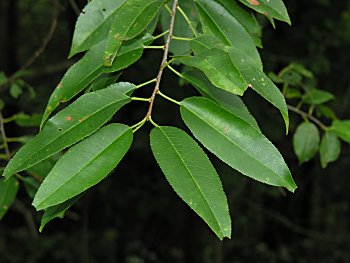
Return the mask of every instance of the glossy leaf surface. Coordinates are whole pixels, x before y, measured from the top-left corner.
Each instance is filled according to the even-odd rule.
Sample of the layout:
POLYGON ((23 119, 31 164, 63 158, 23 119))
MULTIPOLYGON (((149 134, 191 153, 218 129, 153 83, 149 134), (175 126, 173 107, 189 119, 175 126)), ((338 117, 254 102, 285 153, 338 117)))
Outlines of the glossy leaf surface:
MULTIPOLYGON (((10 161, 4 172, 4 176, 8 177, 17 172, 24 170, 49 157, 63 149, 79 141, 94 132, 104 124, 124 105, 130 101, 130 98, 118 91, 120 85, 114 85, 108 88, 82 96, 73 103, 50 119, 41 132, 32 140, 23 146, 10 161)), ((133 87, 132 83, 127 85, 133 87)))
POLYGON ((289 24, 291 24, 291 22, 288 13, 284 4, 282 0, 238 0, 242 3, 247 6, 271 19, 272 18, 274 18, 285 22, 289 24))
POLYGON ((83 192, 89 188, 95 185, 107 176, 117 165, 128 150, 131 144, 133 136, 132 130, 128 126, 120 124, 111 124, 102 128, 97 132, 83 141, 69 149, 59 160, 43 182, 34 198, 33 205, 38 210, 62 203, 83 192))
POLYGON ((15 199, 18 191, 19 185, 18 181, 14 178, 10 178, 10 179, 5 181, 4 177, 0 180, 0 220, 4 217, 10 206, 11 206, 15 199))
POLYGON ((300 125, 297 128, 293 137, 293 145, 295 153, 297 156, 299 160, 300 164, 301 164, 308 161, 315 156, 319 148, 320 138, 319 132, 315 124, 309 122, 305 122, 300 125))
POLYGON ((333 162, 337 160, 340 154, 341 150, 341 145, 340 141, 336 135, 332 132, 327 131, 324 135, 321 141, 320 148, 320 159, 322 167, 325 168, 327 167, 328 163, 333 162))
POLYGON ((95 0, 89 2, 85 7, 79 16, 77 20, 73 37, 69 58, 78 53, 89 49, 96 44, 106 39, 111 26, 116 14, 116 12, 120 7, 126 0, 95 0))
POLYGON ((154 37, 147 35, 140 39, 132 41, 121 48, 120 52, 111 67, 105 67, 102 60, 105 44, 105 42, 101 42, 86 53, 86 55, 69 69, 64 76, 61 81, 53 92, 50 98, 41 123, 43 124, 51 113, 62 103, 70 100, 83 90, 94 80, 103 73, 115 72, 123 69, 129 66, 138 60, 141 56, 143 52, 143 44, 151 43, 154 37))
POLYGON ((262 47, 261 37, 262 33, 262 28, 252 13, 240 7, 240 6, 237 1, 238 0, 217 0, 215 1, 219 3, 233 16, 234 16, 250 35, 252 38, 256 46, 261 47, 262 47))
POLYGON ((158 163, 170 184, 175 191, 209 226, 221 240, 225 237, 230 237, 231 233, 231 222, 228 210, 228 206, 226 197, 222 187, 220 179, 205 153, 193 139, 183 131, 174 127, 157 127, 152 130, 150 136, 152 151, 158 163))
POLYGON ((142 0, 127 0, 121 7, 117 9, 114 20, 112 24, 111 28, 108 34, 104 55, 104 65, 108 66, 112 65, 116 57, 123 42, 132 39, 138 35, 150 24, 153 19, 157 14, 160 7, 164 4, 166 0, 150 0, 146 1, 142 0))
POLYGON ((198 70, 191 70, 183 73, 182 72, 182 76, 192 84, 203 96, 212 100, 239 117, 248 122, 253 126, 258 129, 260 129, 254 117, 252 116, 242 100, 238 96, 228 92, 224 91, 213 86, 203 73, 198 70))
POLYGON ((289 191, 294 191, 296 187, 288 167, 276 147, 258 130, 249 123, 237 116, 221 107, 217 104, 205 98, 193 97, 181 101, 181 114, 182 118, 195 137, 210 151, 223 161, 233 168, 254 179, 267 184, 286 187, 289 191))
POLYGON ((253 40, 243 26, 238 22, 236 18, 229 13, 224 7, 214 1, 210 0, 196 0, 197 8, 201 18, 203 29, 206 34, 211 34, 222 41, 223 45, 232 46, 238 49, 242 52, 246 54, 261 68, 262 66, 260 56, 256 48, 255 44, 253 40))

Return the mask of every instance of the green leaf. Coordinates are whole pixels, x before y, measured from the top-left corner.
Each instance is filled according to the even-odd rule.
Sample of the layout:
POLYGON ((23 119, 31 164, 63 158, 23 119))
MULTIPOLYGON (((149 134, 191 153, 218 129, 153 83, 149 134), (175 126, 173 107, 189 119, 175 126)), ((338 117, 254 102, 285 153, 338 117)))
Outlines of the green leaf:
POLYGON ((38 127, 40 124, 42 116, 41 114, 35 114, 29 115, 24 113, 20 113, 13 116, 16 118, 14 119, 17 125, 23 127, 38 127))
POLYGON ((337 120, 333 121, 332 125, 330 128, 330 130, 334 132, 339 138, 346 142, 350 144, 350 120, 337 120))
POLYGON ((320 104, 321 105, 317 105, 317 108, 320 114, 325 117, 333 120, 337 119, 337 117, 335 113, 330 107, 320 104))
POLYGON ((341 150, 341 145, 340 141, 334 132, 327 131, 324 135, 321 142, 320 147, 320 159, 322 167, 322 168, 326 168, 328 164, 329 163, 337 160, 340 154, 341 150))
POLYGON ((200 15, 203 27, 203 31, 207 34, 211 34, 220 40, 225 45, 232 46, 238 49, 242 52, 248 55, 254 62, 258 68, 262 69, 262 65, 260 57, 253 40, 243 26, 238 22, 236 18, 229 13, 224 7, 214 1, 210 0, 196 0, 197 8, 200 15))
MULTIPOLYGON (((15 173, 24 170, 49 157, 63 149, 79 141, 94 132, 109 120, 122 106, 131 101, 129 97, 119 92, 120 85, 116 84, 108 88, 95 92, 89 93, 79 98, 73 103, 50 119, 41 132, 32 140, 23 146, 10 161, 4 172, 4 176, 8 178, 15 173)), ((127 85, 134 87, 133 83, 127 85)))
POLYGON ((119 77, 120 77, 122 73, 120 72, 116 73, 109 73, 100 75, 91 85, 91 90, 94 91, 100 90, 105 88, 110 85, 111 85, 116 82, 119 77))
POLYGON ((334 99, 334 95, 329 92, 324 91, 317 89, 311 89, 306 92, 306 94, 304 94, 302 98, 304 103, 311 104, 322 104, 334 99))
POLYGON ((25 189, 27 193, 30 198, 34 198, 35 195, 37 191, 40 186, 40 183, 35 179, 31 177, 25 177, 21 179, 21 180, 25 187, 25 189))
POLYGON ((314 157, 318 150, 319 149, 320 137, 318 129, 315 124, 308 122, 304 122, 300 125, 299 125, 293 137, 293 143, 294 151, 296 154, 299 160, 300 164, 301 164, 308 161, 314 157))
POLYGON ((96 44, 106 39, 111 26, 114 19, 117 11, 120 7, 126 0, 95 0, 89 2, 84 8, 82 12, 79 16, 76 24, 69 56, 70 57, 78 53, 89 49, 96 44))
POLYGON ((7 83, 8 80, 4 72, 2 70, 0 73, 0 86, 1 86, 6 83, 7 83))
POLYGON ((282 0, 239 0, 240 2, 258 12, 264 15, 271 20, 271 18, 274 18, 278 20, 283 21, 289 24, 291 24, 291 22, 286 8, 282 0))
POLYGON ((62 203, 81 193, 100 182, 103 179, 112 171, 121 160, 130 147, 133 136, 132 130, 128 126, 120 124, 111 124, 102 128, 94 134, 78 144, 69 149, 59 160, 45 179, 34 198, 33 205, 38 211, 42 209, 62 203))
POLYGON ((10 89, 9 91, 12 98, 17 99, 23 92, 22 87, 19 83, 15 82, 11 84, 10 89))
POLYGON ((228 92, 224 91, 213 86, 203 73, 198 70, 194 70, 186 71, 181 75, 192 84, 203 96, 212 100, 217 103, 224 108, 230 111, 244 120, 248 122, 253 126, 258 129, 260 129, 254 117, 252 116, 242 100, 237 96, 228 92))
POLYGON ((247 11, 238 4, 236 0, 215 0, 219 3, 233 16, 234 16, 250 35, 252 38, 256 46, 262 48, 261 38, 262 32, 262 28, 252 13, 247 11))
POLYGON ((39 232, 42 232, 47 223, 48 223, 54 219, 57 218, 63 218, 66 211, 73 205, 81 198, 82 194, 77 196, 76 196, 60 204, 47 208, 44 213, 41 220, 41 224, 39 230, 39 232))
POLYGON ((0 179, 0 220, 2 219, 14 201, 16 197, 18 191, 19 185, 17 179, 13 178, 10 179, 5 181, 5 179, 0 179))
POLYGON ((195 56, 181 58, 177 59, 182 63, 189 66, 197 68, 203 71, 210 81, 216 86, 222 89, 237 95, 242 95, 247 88, 248 84, 240 73, 236 67, 232 62, 228 53, 216 48, 214 48, 200 53, 195 56))
POLYGON ((223 161, 233 168, 254 179, 267 184, 284 187, 293 192, 297 187, 294 182, 288 167, 276 147, 258 130, 249 123, 237 116, 221 107, 217 104, 205 98, 192 97, 181 102, 181 116, 185 123, 197 139, 210 151, 223 161))
POLYGON ((140 34, 150 24, 153 19, 157 14, 161 6, 163 6, 166 0, 150 0, 146 1, 142 0, 127 0, 116 12, 114 21, 109 32, 104 54, 104 65, 108 66, 112 65, 116 57, 123 42, 132 39, 140 34))
POLYGON ((210 36, 203 35, 191 41, 192 50, 193 49, 196 56, 177 59, 181 62, 187 65, 201 69, 215 86, 238 95, 242 95, 244 91, 249 86, 278 109, 279 109, 285 122, 287 132, 288 130, 289 122, 288 111, 284 97, 281 92, 269 78, 265 75, 263 71, 259 69, 254 61, 248 56, 239 50, 233 47, 224 47, 218 43, 216 39, 210 36))
POLYGON ((213 166, 204 152, 196 142, 188 135, 183 131, 174 127, 158 127, 151 130, 150 139, 153 154, 171 186, 178 195, 202 218, 221 240, 225 237, 230 237, 231 233, 231 222, 228 210, 227 199, 223 190, 220 179, 213 166))
POLYGON ((103 73, 115 72, 123 69, 129 66, 138 60, 141 56, 143 52, 143 45, 153 42, 153 37, 149 35, 145 35, 145 36, 129 43, 122 47, 116 59, 111 67, 105 67, 101 58, 103 54, 105 46, 105 42, 100 43, 87 52, 85 56, 68 70, 57 87, 53 92, 50 98, 41 123, 43 125, 50 114, 62 103, 68 101, 82 91, 94 80, 103 73))

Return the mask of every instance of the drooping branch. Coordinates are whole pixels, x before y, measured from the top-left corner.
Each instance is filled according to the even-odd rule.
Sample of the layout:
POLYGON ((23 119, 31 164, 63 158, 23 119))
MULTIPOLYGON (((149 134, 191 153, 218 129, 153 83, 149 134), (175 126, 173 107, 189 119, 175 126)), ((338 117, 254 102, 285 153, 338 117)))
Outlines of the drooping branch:
POLYGON ((174 27, 175 18, 178 5, 178 0, 174 0, 172 8, 170 24, 169 31, 166 42, 164 46, 164 50, 163 57, 159 70, 156 80, 156 83, 151 97, 148 111, 146 115, 146 119, 152 121, 151 117, 155 99, 156 96, 159 91, 160 84, 162 77, 165 66, 166 68, 169 50, 169 47, 172 39, 174 27))
POLYGON ((320 127, 321 129, 326 130, 329 128, 319 120, 312 115, 305 112, 293 106, 289 105, 287 105, 287 108, 292 111, 298 114, 304 118, 306 118, 310 120, 320 127))

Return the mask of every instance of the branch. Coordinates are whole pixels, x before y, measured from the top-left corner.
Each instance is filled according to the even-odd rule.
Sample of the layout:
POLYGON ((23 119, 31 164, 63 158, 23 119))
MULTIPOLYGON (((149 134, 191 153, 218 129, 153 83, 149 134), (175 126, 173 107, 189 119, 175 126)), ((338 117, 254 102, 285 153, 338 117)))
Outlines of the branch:
POLYGON ((292 111, 300 115, 301 116, 310 120, 319 126, 321 129, 326 130, 328 129, 328 127, 312 115, 305 112, 293 106, 287 104, 287 108, 292 111))
POLYGON ((165 68, 167 64, 167 60, 169 51, 169 47, 172 39, 174 27, 175 17, 178 5, 178 0, 174 0, 172 8, 170 25, 169 30, 169 31, 166 42, 164 46, 164 50, 163 57, 158 74, 156 79, 156 83, 151 97, 148 111, 146 115, 146 119, 150 121, 152 121, 151 117, 155 98, 159 91, 159 88, 163 73, 164 69, 165 68))
POLYGON ((1 137, 3 142, 4 150, 8 160, 12 159, 11 158, 11 156, 8 144, 5 130, 4 125, 2 112, 0 110, 0 129, 1 137))
POLYGON ((59 6, 57 0, 53 0, 53 5, 54 7, 52 15, 49 29, 47 33, 40 46, 33 54, 22 66, 19 70, 20 71, 26 69, 32 65, 38 58, 43 52, 50 41, 55 31, 57 25, 57 21, 59 6))

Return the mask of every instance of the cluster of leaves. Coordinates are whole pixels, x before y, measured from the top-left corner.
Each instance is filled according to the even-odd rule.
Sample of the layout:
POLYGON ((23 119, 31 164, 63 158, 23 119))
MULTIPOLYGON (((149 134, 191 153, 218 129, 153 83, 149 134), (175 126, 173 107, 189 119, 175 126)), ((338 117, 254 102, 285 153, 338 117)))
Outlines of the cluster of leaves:
POLYGON ((295 153, 297 156, 300 164, 304 163, 310 160, 319 152, 321 165, 325 169, 329 163, 337 160, 341 151, 341 144, 340 139, 347 143, 350 143, 350 135, 349 131, 350 125, 350 120, 339 120, 333 110, 326 104, 335 98, 332 93, 317 88, 317 83, 313 76, 312 72, 306 69, 301 64, 293 63, 280 71, 278 75, 271 72, 269 76, 274 82, 282 85, 283 94, 288 101, 297 104, 297 107, 289 106, 290 109, 303 117, 304 121, 297 127, 293 137, 293 145, 295 153), (319 120, 324 118, 330 125, 328 126, 319 120), (320 130, 324 133, 321 140, 320 130))
MULTIPOLYGON (((0 211, 3 215, 15 198, 19 180, 23 181, 28 191, 34 199, 33 204, 37 210, 45 210, 42 220, 40 230, 52 219, 64 215, 65 211, 76 202, 85 191, 107 177, 115 168, 131 146, 134 133, 148 121, 154 125, 150 135, 150 143, 155 159, 175 192, 204 220, 220 239, 231 236, 231 221, 226 197, 219 177, 201 145, 230 166, 245 175, 264 183, 294 191, 296 187, 288 167, 276 147, 262 134, 256 121, 240 98, 249 87, 278 109, 283 117, 287 131, 289 126, 288 109, 283 94, 271 80, 265 75, 257 47, 261 47, 261 29, 252 10, 264 15, 274 24, 274 19, 291 23, 282 0, 265 1, 261 0, 209 0, 181 1, 181 6, 174 0, 170 9, 166 0, 93 0, 87 4, 77 21, 71 48, 70 57, 80 52, 88 52, 68 70, 52 94, 42 118, 40 133, 22 147, 9 162, 3 173, 4 178, 0 182, 0 211), (116 82, 120 73, 141 58, 144 49, 164 49, 163 60, 156 78, 138 85, 128 82, 116 82), (184 131, 176 127, 160 126, 152 120, 152 111, 157 94, 180 107, 181 118, 200 144, 184 131), (199 91, 202 96, 186 98, 179 102, 162 93, 159 89, 163 71, 168 68, 199 91), (149 110, 140 122, 129 126, 119 123, 108 123, 119 109, 133 100, 149 102, 149 110), (154 92, 150 98, 132 97, 133 91, 155 82, 154 92), (77 99, 50 118, 59 106, 81 95, 77 99), (165 46, 152 46, 153 41, 165 36, 165 46), (154 34, 158 24, 164 31, 158 35, 154 34), (173 66, 184 65, 179 73, 173 66), (25 172, 32 177, 22 176, 19 172, 25 172), (168 60, 168 52, 172 53, 172 58, 168 60), (58 154, 69 148, 63 155, 58 154)), ((347 130, 350 125, 346 122, 335 121, 331 130, 341 138, 349 140, 347 130)), ((284 82, 287 99, 293 91, 289 69, 286 74, 280 74, 277 79, 284 82)), ((315 104, 314 95, 300 93, 305 103, 315 104)), ((327 133, 325 144, 332 146, 329 142, 331 133, 327 133)), ((295 137, 300 137, 298 130, 295 137)))

